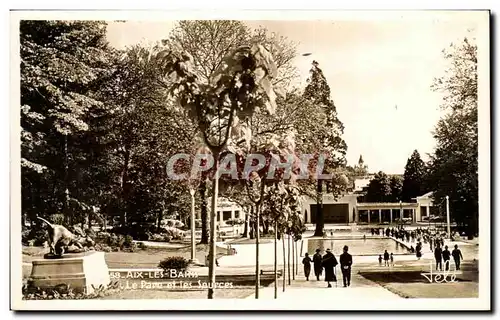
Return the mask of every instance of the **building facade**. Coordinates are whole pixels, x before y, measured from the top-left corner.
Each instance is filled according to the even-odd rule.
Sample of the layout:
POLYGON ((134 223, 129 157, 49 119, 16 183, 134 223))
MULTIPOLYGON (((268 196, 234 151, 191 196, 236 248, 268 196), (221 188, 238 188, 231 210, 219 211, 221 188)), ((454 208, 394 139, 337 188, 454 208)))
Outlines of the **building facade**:
MULTIPOLYGON (((336 198, 330 195, 323 195, 323 202, 324 224, 372 223, 389 224, 403 221, 420 222, 430 215, 433 206, 432 199, 432 193, 428 193, 416 198, 414 202, 374 203, 362 202, 358 202, 358 193, 352 193, 336 198)), ((315 199, 307 197, 302 200, 302 211, 304 222, 312 224, 316 223, 317 204, 315 199)))

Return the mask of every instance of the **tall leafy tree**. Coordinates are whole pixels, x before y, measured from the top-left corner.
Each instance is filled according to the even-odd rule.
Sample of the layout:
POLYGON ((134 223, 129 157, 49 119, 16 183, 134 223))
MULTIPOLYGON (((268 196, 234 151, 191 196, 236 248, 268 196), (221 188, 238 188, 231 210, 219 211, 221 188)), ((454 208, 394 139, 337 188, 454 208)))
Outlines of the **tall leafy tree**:
MULTIPOLYGON (((317 141, 315 153, 318 157, 323 154, 327 156, 324 167, 324 173, 331 172, 340 167, 345 166, 345 157, 347 146, 342 137, 344 126, 337 116, 336 106, 331 98, 331 92, 325 76, 320 68, 318 62, 313 61, 309 79, 303 95, 314 104, 320 105, 323 109, 324 120, 316 126, 322 130, 316 136, 317 141)), ((323 183, 322 179, 317 179, 317 190, 316 195, 317 207, 317 214, 315 236, 322 236, 324 227, 323 202, 322 204, 323 192, 323 183)))
POLYGON ((83 206, 88 207, 94 204, 90 199, 95 196, 95 189, 81 188, 82 184, 96 177, 86 168, 80 168, 86 160, 86 150, 81 141, 82 135, 89 130, 89 121, 105 108, 100 100, 95 99, 95 92, 112 71, 109 67, 110 51, 105 38, 106 23, 98 21, 60 21, 24 20, 20 23, 21 89, 21 163, 23 212, 32 218, 36 215, 65 211, 68 223, 72 224, 80 219, 70 208, 71 203, 77 203, 77 209, 82 209, 82 201, 88 202, 83 206))
POLYGON ((477 46, 474 39, 465 37, 462 42, 453 44, 447 49, 443 50, 444 57, 449 63, 449 67, 442 77, 435 79, 432 89, 444 93, 442 107, 447 112, 438 122, 435 128, 434 135, 436 142, 436 147, 429 164, 429 181, 436 203, 443 203, 445 197, 449 196, 451 217, 461 225, 467 225, 470 234, 478 233, 478 147, 477 62, 477 46))
POLYGON ((391 200, 391 181, 388 175, 381 171, 379 171, 369 183, 367 189, 367 193, 365 197, 367 202, 387 202, 391 200))
POLYGON ((402 194, 402 201, 410 201, 411 199, 421 195, 426 191, 423 188, 423 184, 425 180, 425 164, 423 160, 422 160, 418 151, 415 149, 411 156, 407 161, 405 168, 403 185, 402 194))
POLYGON ((400 176, 394 175, 390 177, 391 200, 391 202, 396 202, 402 200, 401 196, 402 194, 403 184, 403 180, 400 176))
POLYGON ((248 134, 248 124, 256 110, 265 109, 272 115, 276 107, 275 94, 270 80, 277 75, 277 69, 270 53, 257 43, 251 46, 243 46, 238 48, 225 57, 223 63, 213 74, 208 84, 199 81, 191 66, 193 59, 189 54, 175 50, 167 49, 158 53, 154 58, 163 61, 162 75, 169 76, 174 81, 169 91, 176 99, 178 104, 186 110, 199 129, 204 143, 213 155, 216 170, 213 178, 212 203, 210 218, 210 235, 209 270, 210 286, 208 292, 208 298, 213 299, 215 280, 215 223, 217 203, 219 178, 219 165, 230 140, 234 139, 238 141, 242 138, 248 143, 252 136, 248 134))
POLYGON ((176 153, 187 153, 194 144, 195 130, 187 117, 176 106, 165 91, 168 86, 157 71, 158 65, 156 60, 149 58, 157 48, 137 45, 126 49, 116 63, 116 76, 99 91, 110 110, 105 123, 109 147, 108 162, 113 169, 113 179, 108 191, 110 196, 106 204, 106 211, 111 214, 120 213, 121 225, 127 225, 134 221, 143 225, 156 223, 157 227, 165 214, 184 216, 189 212, 189 203, 187 186, 168 179, 166 169, 169 157, 176 153), (176 135, 176 139, 170 138, 176 135))
MULTIPOLYGON (((272 54, 278 70, 277 76, 271 80, 274 85, 278 84, 283 85, 289 83, 297 73, 291 61, 295 56, 295 45, 284 37, 276 34, 271 34, 264 28, 252 30, 241 21, 229 20, 185 20, 178 23, 163 44, 190 54, 193 59, 193 71, 198 78, 200 83, 208 84, 216 71, 223 63, 225 57, 238 47, 250 43, 259 43, 272 54)), ((206 197, 208 186, 208 179, 199 182, 199 192, 202 204, 201 208, 202 230, 201 243, 208 243, 208 218, 206 206, 206 197)))

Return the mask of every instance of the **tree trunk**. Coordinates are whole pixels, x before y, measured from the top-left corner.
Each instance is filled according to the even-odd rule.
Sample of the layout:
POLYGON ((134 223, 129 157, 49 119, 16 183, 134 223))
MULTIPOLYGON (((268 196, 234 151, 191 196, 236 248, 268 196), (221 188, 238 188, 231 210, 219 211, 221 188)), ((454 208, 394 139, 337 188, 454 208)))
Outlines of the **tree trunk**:
POLYGON ((277 220, 274 225, 274 298, 277 299, 278 284, 277 267, 277 258, 278 260, 277 251, 277 220))
POLYGON ((288 269, 288 284, 291 285, 291 278, 290 261, 290 253, 291 255, 290 246, 290 239, 291 241, 289 234, 288 236, 288 263, 287 261, 288 269))
MULTIPOLYGON (((254 221, 250 221, 250 239, 254 239, 255 225, 255 219, 254 221)), ((251 205, 251 217, 255 216, 254 215, 254 207, 255 206, 251 205)))
POLYGON ((282 273, 283 279, 283 292, 285 292, 286 282, 286 258, 285 241, 285 234, 282 235, 283 253, 283 275, 282 273))
POLYGON ((162 209, 160 210, 159 211, 157 221, 157 231, 159 234, 161 227, 161 221, 163 218, 163 209, 162 209))
POLYGON ((121 208, 122 212, 120 218, 120 222, 123 227, 127 224, 127 205, 128 183, 128 170, 130 158, 130 151, 126 147, 124 163, 121 176, 121 187, 122 191, 121 204, 121 208))
POLYGON ((214 165, 216 169, 214 178, 213 182, 212 199, 212 203, 210 219, 210 232, 209 255, 209 280, 208 299, 214 299, 215 274, 216 247, 215 245, 216 239, 216 221, 217 201, 219 185, 218 171, 219 163, 219 152, 214 152, 215 161, 214 165))
POLYGON ((209 221, 207 211, 207 200, 206 193, 208 180, 205 180, 200 183, 199 189, 201 200, 201 239, 200 244, 208 244, 209 236, 209 221))
POLYGON ((295 266, 296 264, 296 275, 298 275, 299 257, 298 247, 298 243, 296 240, 295 245, 296 261, 295 266))
POLYGON ((322 189, 322 180, 318 178, 317 185, 317 196, 316 203, 317 201, 316 210, 316 226, 314 236, 323 237, 324 227, 323 204, 322 197, 323 194, 322 189))
POLYGON ((67 135, 64 135, 63 143, 64 165, 64 198, 63 213, 67 224, 71 226, 73 226, 72 212, 70 212, 69 203, 69 171, 68 148, 68 140, 67 135))
POLYGON ((260 208, 260 204, 256 204, 256 219, 255 217, 256 224, 256 229, 255 227, 256 233, 256 270, 255 268, 256 273, 255 292, 255 299, 259 298, 260 275, 259 264, 259 250, 260 230, 259 222, 260 220, 260 213, 259 215, 260 208))
POLYGON ((246 214, 245 216, 245 220, 243 236, 244 238, 248 238, 249 236, 249 225, 248 227, 249 221, 249 214, 246 214))
POLYGON ((263 233, 266 235, 270 234, 269 233, 269 229, 270 227, 269 222, 268 220, 264 220, 262 224, 263 226, 263 233))
POLYGON ((294 241, 292 237, 292 279, 295 280, 295 267, 296 269, 295 260, 295 255, 296 253, 294 247, 295 247, 294 245, 294 241))

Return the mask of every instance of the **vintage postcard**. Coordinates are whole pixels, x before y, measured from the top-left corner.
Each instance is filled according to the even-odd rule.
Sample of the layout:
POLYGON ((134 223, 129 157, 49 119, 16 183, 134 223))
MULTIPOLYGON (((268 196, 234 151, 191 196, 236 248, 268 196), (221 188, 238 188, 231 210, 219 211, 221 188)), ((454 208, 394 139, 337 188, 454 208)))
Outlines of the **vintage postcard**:
POLYGON ((119 11, 11 11, 11 179, 11 309, 16 310, 435 310, 491 310, 490 241, 490 11, 244 11, 231 13, 119 11))

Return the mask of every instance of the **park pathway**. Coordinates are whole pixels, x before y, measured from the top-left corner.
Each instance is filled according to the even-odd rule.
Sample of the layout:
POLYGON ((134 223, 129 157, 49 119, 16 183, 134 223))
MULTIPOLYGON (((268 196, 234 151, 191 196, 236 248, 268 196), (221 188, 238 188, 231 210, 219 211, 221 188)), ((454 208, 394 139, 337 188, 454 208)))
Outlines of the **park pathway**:
MULTIPOLYGON (((309 307, 315 310, 323 308, 328 309, 341 309, 344 307, 351 310, 356 301, 362 301, 368 299, 372 302, 380 301, 382 303, 402 299, 401 297, 387 290, 375 283, 366 279, 353 270, 350 287, 343 287, 341 274, 338 278, 337 284, 333 283, 333 288, 327 288, 327 285, 322 276, 320 281, 315 280, 306 281, 301 270, 296 278, 298 280, 292 280, 290 287, 287 279, 285 290, 283 293, 283 283, 282 279, 278 279, 278 289, 277 300, 285 300, 300 301, 306 299, 313 304, 309 307)), ((274 284, 259 290, 259 299, 265 300, 274 299, 274 284)), ((253 294, 246 299, 255 299, 255 295, 253 294)))

